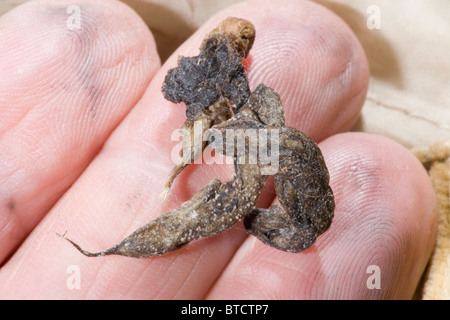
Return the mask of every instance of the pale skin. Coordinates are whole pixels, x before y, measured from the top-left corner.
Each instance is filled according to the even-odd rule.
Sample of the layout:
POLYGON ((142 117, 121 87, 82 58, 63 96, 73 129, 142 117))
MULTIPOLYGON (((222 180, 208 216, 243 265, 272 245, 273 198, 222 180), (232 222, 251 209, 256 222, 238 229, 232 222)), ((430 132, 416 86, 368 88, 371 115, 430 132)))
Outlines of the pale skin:
MULTIPOLYGON (((0 115, 0 298, 124 298, 131 299, 248 298, 289 299, 312 298, 411 298, 431 252, 436 231, 436 207, 432 188, 424 169, 407 149, 383 137, 361 133, 346 133, 358 118, 368 87, 369 68, 362 48, 351 31, 337 16, 313 3, 298 1, 243 3, 219 13, 204 25, 161 66, 151 34, 133 11, 116 1, 78 1, 83 17, 81 30, 67 31, 65 8, 75 1, 39 1, 39 7, 32 2, 0 18, 0 48, 0 115), (204 35, 226 17, 237 14, 253 22, 256 29, 256 41, 247 61, 251 89, 262 82, 278 91, 282 99, 287 124, 306 133, 319 143, 329 170, 336 201, 335 218, 331 227, 310 249, 298 254, 283 252, 267 246, 247 235, 241 224, 215 237, 199 240, 161 257, 138 259, 114 256, 87 258, 55 233, 64 233, 90 251, 106 249, 152 219, 180 205, 214 178, 229 180, 233 167, 225 165, 189 165, 174 183, 169 198, 163 203, 160 194, 173 164, 170 155, 177 142, 170 142, 171 133, 185 121, 185 109, 164 99, 160 90, 167 70, 175 66, 178 55, 195 56, 204 35), (367 285, 368 266, 379 266, 382 288, 370 290, 367 285), (81 274, 80 288, 71 288, 66 281, 72 274, 74 265, 81 274)), ((257 206, 266 207, 276 201, 269 184, 261 195, 257 206)))

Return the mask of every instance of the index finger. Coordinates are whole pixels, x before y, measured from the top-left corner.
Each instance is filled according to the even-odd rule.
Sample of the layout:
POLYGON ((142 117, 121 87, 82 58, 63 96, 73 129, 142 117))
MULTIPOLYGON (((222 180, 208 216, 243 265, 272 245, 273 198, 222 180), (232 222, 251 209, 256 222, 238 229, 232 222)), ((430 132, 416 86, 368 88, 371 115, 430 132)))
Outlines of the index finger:
POLYGON ((12 253, 89 164, 109 135, 141 97, 160 64, 155 44, 147 27, 132 11, 120 3, 100 1, 30 1, 0 17, 0 67, 2 71, 0 84, 0 264, 12 253))

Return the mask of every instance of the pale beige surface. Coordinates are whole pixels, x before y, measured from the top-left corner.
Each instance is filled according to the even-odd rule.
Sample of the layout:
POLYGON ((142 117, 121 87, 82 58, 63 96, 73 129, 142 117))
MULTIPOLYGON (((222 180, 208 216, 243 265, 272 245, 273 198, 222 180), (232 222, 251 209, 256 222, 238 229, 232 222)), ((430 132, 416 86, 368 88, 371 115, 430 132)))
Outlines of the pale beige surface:
POLYGON ((441 299, 450 300, 450 183, 450 140, 443 140, 435 143, 428 147, 422 148, 414 148, 413 151, 426 168, 429 174, 436 193, 439 214, 438 229, 438 235, 434 252, 429 263, 428 269, 423 278, 423 287, 418 295, 418 298, 434 300, 441 299))
POLYGON ((327 1, 316 1, 326 6, 343 18, 355 32, 364 47, 370 64, 371 80, 366 103, 363 109, 360 121, 356 129, 380 134, 391 138, 408 147, 419 145, 428 145, 438 140, 450 138, 450 60, 447 55, 450 50, 450 21, 447 16, 450 11, 450 2, 445 0, 417 1, 398 0, 394 1, 382 0, 372 1, 327 1), (367 29, 366 21, 370 16, 367 11, 371 5, 376 5, 380 11, 380 29, 367 29))
MULTIPOLYGON (((437 164, 432 176, 433 166, 428 162, 433 181, 439 188, 441 215, 438 246, 431 263, 425 285, 425 298, 440 299, 450 297, 450 268, 449 243, 450 227, 448 223, 448 186, 449 166, 445 159, 436 160, 435 151, 445 149, 446 142, 428 149, 426 147, 438 141, 450 139, 450 20, 448 15, 450 11, 450 0, 411 1, 407 0, 341 0, 337 1, 315 0, 341 17, 354 31, 365 49, 370 64, 371 78, 367 99, 358 122, 353 130, 376 133, 393 139, 407 147, 420 146, 425 147, 418 152, 422 160, 429 154, 437 164), (379 28, 369 28, 374 23, 379 22, 379 28)), ((163 60, 199 26, 218 10, 241 0, 122 0, 137 11, 153 31, 163 60)), ((0 0, 0 15, 7 11, 26 0, 0 0)))

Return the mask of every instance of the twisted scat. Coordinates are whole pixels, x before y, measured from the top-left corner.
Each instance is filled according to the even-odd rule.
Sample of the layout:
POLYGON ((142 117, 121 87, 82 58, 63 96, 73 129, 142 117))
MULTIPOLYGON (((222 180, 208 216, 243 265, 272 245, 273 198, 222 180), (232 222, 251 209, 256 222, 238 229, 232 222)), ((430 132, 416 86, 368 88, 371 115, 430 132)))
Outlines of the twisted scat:
MULTIPOLYGON (((275 177, 275 187, 281 206, 273 206, 268 209, 255 209, 255 205, 267 178, 268 164, 259 158, 254 164, 238 162, 239 151, 235 143, 231 154, 225 154, 233 157, 235 170, 232 181, 223 183, 218 180, 213 180, 178 209, 166 213, 140 228, 116 245, 106 250, 94 253, 84 250, 75 242, 62 236, 83 254, 90 257, 110 255, 114 254, 139 258, 161 255, 180 248, 193 240, 218 234, 231 227, 243 218, 246 230, 266 244, 287 252, 300 252, 310 247, 319 235, 328 229, 332 221, 334 209, 334 198, 329 183, 329 176, 322 154, 314 141, 298 130, 285 126, 283 109, 280 98, 276 91, 261 84, 250 94, 246 75, 241 63, 253 44, 254 30, 252 23, 242 19, 230 18, 223 22, 204 39, 199 57, 180 59, 178 67, 169 71, 163 86, 163 91, 167 99, 176 102, 185 101, 187 105, 187 119, 182 128, 193 131, 193 121, 200 120, 205 124, 204 133, 211 129, 218 131, 222 136, 223 150, 230 150, 224 146, 236 137, 227 137, 228 130, 277 130, 276 150, 278 162, 275 177), (196 96, 192 91, 203 92, 196 96), (232 116, 230 104, 235 112, 232 116)), ((183 155, 172 171, 165 186, 165 194, 169 191, 174 179, 190 162, 199 156, 208 143, 208 140, 197 149, 191 148, 191 154, 183 155)), ((269 150, 272 142, 267 140, 269 150)))

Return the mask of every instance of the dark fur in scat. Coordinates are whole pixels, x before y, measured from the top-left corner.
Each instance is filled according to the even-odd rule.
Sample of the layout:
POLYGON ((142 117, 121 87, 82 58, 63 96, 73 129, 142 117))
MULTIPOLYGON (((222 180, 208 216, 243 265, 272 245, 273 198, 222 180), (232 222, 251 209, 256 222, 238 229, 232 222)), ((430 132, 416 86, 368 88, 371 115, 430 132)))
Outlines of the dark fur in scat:
MULTIPOLYGON (((238 115, 214 128, 230 129, 251 128, 279 130, 279 171, 274 175, 275 188, 281 207, 275 205, 269 209, 254 209, 244 219, 244 225, 248 233, 253 235, 263 242, 280 250, 292 252, 300 252, 310 247, 315 241, 318 236, 328 229, 333 218, 335 205, 333 193, 329 183, 329 174, 319 147, 311 138, 296 129, 284 126, 284 115, 279 96, 274 90, 263 85, 259 85, 253 93, 248 105, 238 115), (253 112, 253 116, 259 123, 249 121, 251 112, 253 112)), ((260 172, 263 166, 258 164, 258 169, 250 175, 260 172)), ((241 176, 242 181, 250 176, 241 176)))
POLYGON ((250 95, 250 91, 245 70, 241 62, 242 60, 241 55, 235 51, 227 37, 218 34, 215 38, 211 38, 207 40, 201 53, 195 57, 182 57, 177 67, 168 71, 163 85, 162 90, 166 99, 175 103, 185 102, 187 107, 186 116, 189 120, 193 120, 200 115, 207 108, 223 98, 233 103, 235 113, 247 102, 250 95))
POLYGON ((329 178, 328 171, 321 153, 315 142, 301 132, 289 127, 285 127, 280 130, 280 171, 274 176, 275 188, 281 206, 273 206, 268 209, 256 209, 244 218, 244 224, 248 233, 253 235, 265 243, 278 249, 291 252, 300 252, 310 247, 315 241, 317 237, 328 229, 332 221, 335 207, 333 193, 329 185, 329 178))
MULTIPOLYGON (((226 151, 227 130, 233 129, 246 130, 271 130, 278 135, 278 170, 275 174, 275 187, 281 206, 274 206, 268 209, 255 209, 255 204, 267 178, 264 173, 268 166, 259 159, 255 164, 239 163, 237 145, 232 149, 235 166, 233 180, 223 183, 215 179, 176 210, 166 213, 137 230, 118 244, 109 249, 95 253, 88 252, 71 240, 67 239, 82 253, 88 256, 101 256, 115 254, 140 258, 160 255, 177 249, 198 238, 213 236, 229 228, 243 218, 247 231, 265 243, 284 251, 297 252, 307 249, 314 243, 317 237, 328 229, 332 220, 335 205, 327 168, 319 148, 314 141, 298 130, 285 126, 281 101, 276 91, 262 84, 250 95, 246 76, 240 61, 248 52, 253 42, 251 38, 254 34, 251 23, 241 19, 232 18, 226 20, 209 34, 202 45, 202 51, 198 57, 181 59, 178 68, 170 70, 163 88, 168 99, 177 102, 183 101, 187 103, 188 124, 194 119, 201 119, 224 137, 222 151, 226 151), (235 115, 229 120, 226 100, 237 106, 235 115), (233 62, 234 66, 226 65, 233 62)), ((174 169, 169 178, 168 188, 176 176, 189 162, 181 162, 174 169)), ((196 150, 186 158, 199 154, 202 150, 196 150)), ((193 127, 185 124, 186 129, 193 127)))

